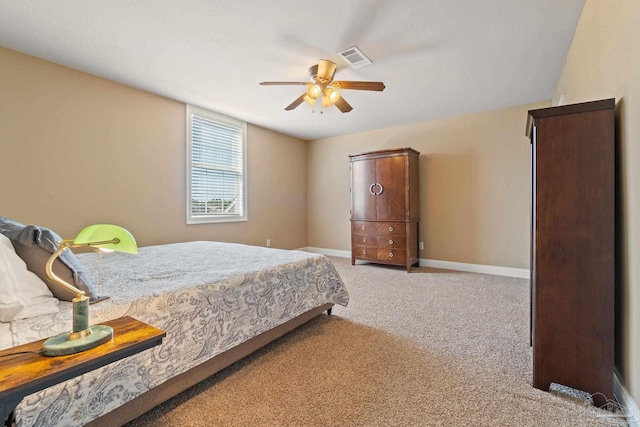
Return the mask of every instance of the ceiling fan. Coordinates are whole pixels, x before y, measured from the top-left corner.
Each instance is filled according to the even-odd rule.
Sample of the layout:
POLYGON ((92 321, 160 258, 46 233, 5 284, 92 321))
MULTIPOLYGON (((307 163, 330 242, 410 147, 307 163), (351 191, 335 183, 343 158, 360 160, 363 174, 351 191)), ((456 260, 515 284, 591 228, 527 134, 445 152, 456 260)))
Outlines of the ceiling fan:
POLYGON ((313 106, 320 97, 322 103, 322 107, 325 108, 335 105, 342 113, 346 113, 354 109, 341 95, 339 89, 358 90, 382 91, 386 88, 383 82, 357 81, 347 81, 333 80, 335 74, 336 64, 329 60, 321 59, 318 64, 314 65, 309 68, 309 75, 312 82, 261 82, 260 85, 306 85, 308 90, 284 109, 289 111, 294 109, 304 101, 313 106))

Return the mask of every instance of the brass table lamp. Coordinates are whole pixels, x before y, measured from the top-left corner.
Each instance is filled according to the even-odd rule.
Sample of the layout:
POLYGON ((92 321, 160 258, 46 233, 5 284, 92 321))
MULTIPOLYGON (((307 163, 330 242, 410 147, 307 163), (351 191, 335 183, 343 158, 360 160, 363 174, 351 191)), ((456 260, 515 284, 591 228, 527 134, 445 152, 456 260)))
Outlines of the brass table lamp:
POLYGON ((53 336, 45 341, 43 345, 43 354, 47 356, 58 356, 81 352, 95 347, 110 340, 113 335, 113 330, 110 326, 102 325, 89 326, 89 299, 83 291, 68 283, 54 273, 52 267, 54 262, 61 253, 68 248, 81 247, 95 247, 128 253, 137 254, 137 245, 132 235, 125 229, 116 225, 104 224, 96 224, 85 228, 73 239, 60 241, 58 248, 47 261, 46 268, 46 274, 56 284, 76 294, 76 297, 72 300, 73 316, 73 330, 53 336))

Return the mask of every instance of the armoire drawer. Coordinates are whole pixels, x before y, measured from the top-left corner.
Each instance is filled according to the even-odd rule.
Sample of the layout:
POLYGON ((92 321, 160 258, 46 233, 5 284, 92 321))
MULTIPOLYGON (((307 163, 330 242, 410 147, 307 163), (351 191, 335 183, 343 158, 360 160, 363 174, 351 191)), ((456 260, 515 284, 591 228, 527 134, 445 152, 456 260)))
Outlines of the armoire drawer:
POLYGON ((406 235, 406 228, 405 223, 387 222, 378 222, 377 225, 377 233, 380 235, 398 235, 402 236, 406 235))
POLYGON ((377 222, 357 221, 352 221, 352 232, 360 234, 377 234, 378 229, 377 228, 377 222))
POLYGON ((353 244, 355 245, 359 245, 372 247, 376 247, 378 239, 376 235, 370 234, 353 234, 353 244))
POLYGON ((377 256, 377 249, 375 248, 358 245, 353 245, 353 253, 354 257, 361 259, 368 259, 375 260, 377 256))
POLYGON ((403 236, 388 235, 386 236, 378 236, 377 241, 377 248, 387 248, 406 249, 406 238, 403 236))
POLYGON ((387 261, 397 263, 406 263, 406 250, 402 249, 393 249, 377 248, 377 259, 383 261, 387 261))

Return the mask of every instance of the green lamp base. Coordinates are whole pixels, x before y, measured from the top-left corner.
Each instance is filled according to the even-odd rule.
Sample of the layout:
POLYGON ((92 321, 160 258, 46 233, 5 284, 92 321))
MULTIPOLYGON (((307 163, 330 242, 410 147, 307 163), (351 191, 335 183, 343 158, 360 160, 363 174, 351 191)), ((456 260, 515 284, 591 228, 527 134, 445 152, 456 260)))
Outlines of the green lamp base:
POLYGON ((85 337, 74 339, 69 338, 69 332, 58 334, 46 340, 43 345, 43 354, 46 356, 59 356, 77 353, 93 348, 110 340, 113 336, 113 328, 105 325, 95 325, 89 327, 91 334, 85 337))

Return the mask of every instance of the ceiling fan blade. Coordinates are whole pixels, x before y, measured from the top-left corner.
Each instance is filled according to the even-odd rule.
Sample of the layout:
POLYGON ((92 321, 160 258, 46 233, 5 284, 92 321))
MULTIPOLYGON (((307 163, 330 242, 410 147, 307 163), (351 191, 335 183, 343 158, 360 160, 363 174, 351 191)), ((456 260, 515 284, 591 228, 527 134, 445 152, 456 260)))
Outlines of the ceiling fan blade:
POLYGON ((373 91, 382 91, 386 88, 383 82, 357 81, 333 81, 330 86, 340 89, 366 90, 373 91))
POLYGON ((289 111, 294 109, 298 106, 303 102, 304 102, 304 96, 307 94, 305 93, 298 98, 285 108, 285 110, 289 111))
POLYGON ((258 84, 263 85, 306 85, 309 83, 305 82, 261 82, 258 84))
POLYGON ((353 108, 341 95, 337 101, 336 101, 334 105, 343 113, 345 113, 350 112, 353 108))

